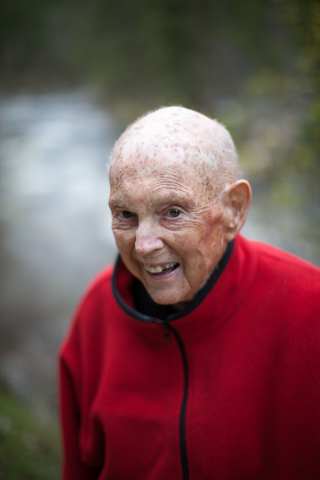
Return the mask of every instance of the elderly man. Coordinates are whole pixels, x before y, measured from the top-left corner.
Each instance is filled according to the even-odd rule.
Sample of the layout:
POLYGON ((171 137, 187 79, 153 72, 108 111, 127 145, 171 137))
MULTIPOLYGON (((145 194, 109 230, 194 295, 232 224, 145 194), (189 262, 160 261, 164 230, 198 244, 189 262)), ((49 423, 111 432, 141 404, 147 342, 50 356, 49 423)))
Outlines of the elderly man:
POLYGON ((78 309, 70 332, 61 350, 61 405, 64 446, 63 480, 166 480, 207 479, 230 480, 320 479, 320 400, 319 367, 320 271, 304 261, 269 246, 246 240, 238 234, 246 218, 252 192, 247 181, 238 179, 237 155, 230 135, 222 125, 196 112, 180 107, 167 107, 148 114, 129 127, 115 145, 110 166, 110 203, 113 231, 120 254, 114 268, 108 268, 95 279, 78 309))

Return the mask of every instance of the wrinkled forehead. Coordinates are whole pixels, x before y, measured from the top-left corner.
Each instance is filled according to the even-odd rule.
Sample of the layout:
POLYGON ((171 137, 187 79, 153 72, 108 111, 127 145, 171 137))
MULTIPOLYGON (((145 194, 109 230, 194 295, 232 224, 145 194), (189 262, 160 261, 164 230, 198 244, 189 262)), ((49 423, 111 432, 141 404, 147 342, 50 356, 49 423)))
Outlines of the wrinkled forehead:
POLYGON ((129 173, 138 177, 142 177, 152 172, 160 175, 167 170, 176 170, 182 173, 191 171, 201 173, 208 167, 209 161, 205 154, 201 150, 197 144, 193 144, 189 142, 181 142, 175 141, 171 142, 166 138, 148 138, 144 137, 140 142, 137 138, 131 142, 123 146, 120 152, 115 156, 110 169, 110 178, 121 175, 122 177, 129 173))
POLYGON ((142 191, 146 185, 153 191, 165 190, 169 189, 178 190, 182 188, 189 192, 190 196, 206 194, 209 198, 215 195, 215 183, 212 178, 207 162, 199 160, 200 155, 198 148, 194 145, 183 143, 175 144, 156 142, 144 142, 143 145, 137 144, 126 146, 121 157, 116 160, 110 169, 110 184, 112 193, 119 192, 126 192, 133 189, 142 191), (193 161, 197 157, 197 161, 193 161))

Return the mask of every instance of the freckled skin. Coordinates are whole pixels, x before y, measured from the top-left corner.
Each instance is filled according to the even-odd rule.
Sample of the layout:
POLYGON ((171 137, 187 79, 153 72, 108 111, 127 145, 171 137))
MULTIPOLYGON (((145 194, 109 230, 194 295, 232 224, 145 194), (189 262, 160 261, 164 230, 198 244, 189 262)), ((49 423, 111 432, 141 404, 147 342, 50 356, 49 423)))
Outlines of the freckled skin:
POLYGON ((118 248, 125 263, 134 276, 140 279, 153 299, 160 304, 173 304, 190 301, 203 285, 223 254, 225 246, 221 236, 221 225, 222 213, 218 207, 209 203, 206 193, 193 172, 183 172, 184 181, 180 182, 181 174, 180 167, 174 174, 174 168, 171 164, 166 170, 160 173, 156 167, 154 171, 149 165, 148 174, 142 174, 134 168, 126 172, 116 186, 111 182, 110 206, 113 214, 113 230, 118 248), (162 265, 169 263, 179 263, 179 267, 169 279, 162 281, 158 278, 154 278, 144 269, 143 264, 162 265), (167 212, 173 208, 177 208, 182 212, 178 218, 171 218, 167 212), (131 212, 133 216, 128 219, 121 218, 119 214, 123 210, 131 212))
POLYGON ((232 162, 225 173, 214 157, 209 159, 205 152, 208 148, 203 138, 203 131, 213 122, 200 114, 179 107, 169 107, 147 115, 127 129, 116 145, 110 165, 110 198, 109 203, 112 214, 112 228, 121 257, 129 270, 142 282, 154 301, 160 304, 175 304, 180 308, 190 302, 204 285, 223 255, 228 241, 233 238, 230 234, 230 227, 233 216, 226 200, 225 191, 235 178, 236 168, 232 162), (165 275, 154 275, 144 269, 144 265, 153 266, 164 265, 169 263, 179 264, 178 268, 165 275))

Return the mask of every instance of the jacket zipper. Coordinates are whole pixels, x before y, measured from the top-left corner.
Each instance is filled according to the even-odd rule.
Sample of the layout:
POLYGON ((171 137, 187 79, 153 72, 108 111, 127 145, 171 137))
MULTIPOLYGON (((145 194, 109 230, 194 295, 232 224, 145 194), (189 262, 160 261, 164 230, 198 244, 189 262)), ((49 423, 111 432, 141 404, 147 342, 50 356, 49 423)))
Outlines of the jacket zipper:
POLYGON ((172 332, 176 340, 181 354, 183 366, 184 376, 184 390, 182 403, 180 413, 179 434, 180 432, 180 449, 182 466, 183 480, 189 480, 189 473, 187 457, 186 438, 186 411, 188 392, 188 370, 187 359, 185 350, 183 342, 177 331, 170 325, 165 321, 164 328, 166 333, 164 334, 167 342, 168 340, 168 334, 170 340, 170 331, 172 332))

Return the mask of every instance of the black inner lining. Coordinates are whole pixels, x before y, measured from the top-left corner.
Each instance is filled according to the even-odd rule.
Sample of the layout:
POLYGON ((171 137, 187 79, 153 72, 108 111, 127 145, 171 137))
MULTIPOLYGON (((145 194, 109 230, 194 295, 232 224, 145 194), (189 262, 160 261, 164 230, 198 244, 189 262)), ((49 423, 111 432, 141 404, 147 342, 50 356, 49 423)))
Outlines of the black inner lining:
POLYGON ((196 296, 192 302, 185 309, 179 310, 172 305, 161 305, 154 302, 141 282, 135 278, 132 287, 132 291, 134 299, 135 307, 140 313, 162 320, 170 320, 175 318, 168 318, 174 316, 182 316, 188 313, 196 307, 210 291, 218 279, 227 263, 232 251, 233 245, 233 241, 228 244, 226 251, 221 260, 206 284, 200 292, 196 296))

